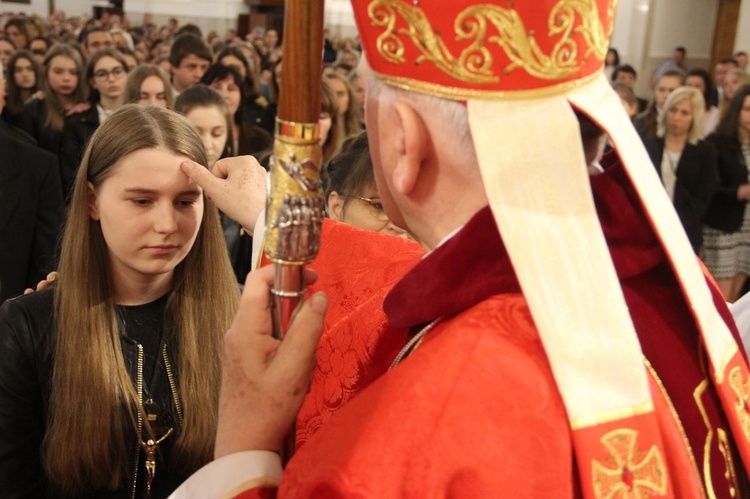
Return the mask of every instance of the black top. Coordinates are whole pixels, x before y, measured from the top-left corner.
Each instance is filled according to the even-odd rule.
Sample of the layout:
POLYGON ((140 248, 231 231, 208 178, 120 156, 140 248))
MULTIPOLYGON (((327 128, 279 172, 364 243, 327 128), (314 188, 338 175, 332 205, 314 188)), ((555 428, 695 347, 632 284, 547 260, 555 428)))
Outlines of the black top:
POLYGON ((89 109, 66 117, 61 138, 60 151, 60 165, 61 179, 65 197, 69 199, 76 175, 88 141, 99 126, 99 117, 96 105, 92 104, 89 109))
POLYGON ((23 134, 0 120, 0 304, 6 299, 22 293, 26 287, 33 287, 55 268, 57 240, 62 223, 62 190, 55 156, 18 138, 23 134))
MULTIPOLYGON (((704 218, 718 185, 719 179, 717 167, 717 153, 713 145, 705 141, 700 141, 695 145, 688 142, 685 146, 676 165, 674 195, 673 204, 694 250, 697 254, 702 244, 702 229, 704 218)), ((662 173, 661 168, 665 145, 663 138, 645 140, 645 146, 654 166, 661 177, 662 173)))
MULTIPOLYGON (((0 494, 4 498, 25 497, 57 497, 42 468, 40 453, 49 411, 51 374, 54 363, 55 331, 53 313, 54 290, 50 289, 6 301, 0 308, 0 494)), ((144 401, 147 395, 154 400, 157 407, 156 433, 159 437, 159 427, 173 427, 175 432, 158 447, 156 473, 151 492, 151 498, 167 498, 190 474, 174 472, 164 460, 180 431, 179 419, 174 405, 163 356, 157 353, 170 335, 164 319, 167 301, 166 296, 149 304, 133 307, 117 307, 118 321, 121 329, 120 344, 128 371, 135 385, 138 378, 139 342, 144 350, 143 362, 144 374, 144 401)), ((145 497, 146 472, 144 466, 145 459, 135 428, 127 428, 124 437, 132 450, 127 467, 131 470, 137 455, 138 468, 136 497, 145 497)), ((113 491, 103 490, 91 491, 81 497, 112 498, 130 498, 134 477, 127 476, 119 488, 113 491)), ((179 373, 176 365, 171 364, 175 385, 179 387, 179 373)), ((166 344, 169 362, 176 362, 176 356, 166 344)))
POLYGON ((714 145, 718 154, 718 169, 720 182, 705 217, 705 223, 710 226, 726 233, 731 233, 739 230, 743 223, 746 201, 737 199, 738 188, 742 185, 748 183, 748 168, 738 139, 711 134, 706 140, 714 145))
POLYGON ((37 99, 33 99, 25 104, 18 121, 17 126, 33 137, 36 141, 38 146, 50 152, 56 156, 60 153, 62 131, 57 131, 50 127, 45 125, 47 114, 46 107, 43 101, 37 99))

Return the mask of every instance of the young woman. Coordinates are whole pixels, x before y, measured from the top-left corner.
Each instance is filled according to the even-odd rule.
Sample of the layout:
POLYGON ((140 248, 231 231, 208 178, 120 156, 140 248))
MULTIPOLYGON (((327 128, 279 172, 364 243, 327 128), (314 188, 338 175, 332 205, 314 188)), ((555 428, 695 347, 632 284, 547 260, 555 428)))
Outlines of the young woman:
POLYGON ((693 87, 699 90, 704 98, 705 111, 703 119, 700 125, 701 129, 701 138, 705 138, 712 133, 718 123, 719 117, 719 111, 718 107, 711 104, 711 97, 713 93, 713 87, 710 74, 706 71, 702 69, 693 69, 687 75, 685 79, 685 85, 693 87))
POLYGON ((185 116, 196 129, 205 147, 208 160, 206 166, 211 168, 219 158, 235 156, 232 141, 229 140, 229 135, 233 125, 230 110, 225 100, 219 92, 204 85, 194 85, 178 96, 175 105, 175 111, 185 116))
POLYGON ((252 125, 260 126, 271 134, 274 134, 275 112, 274 108, 269 106, 269 102, 260 94, 258 84, 251 68, 251 64, 244 54, 238 47, 231 45, 219 52, 216 58, 217 63, 232 67, 240 73, 243 81, 243 87, 242 91, 244 104, 242 110, 242 116, 243 120, 252 125))
POLYGON ((6 34, 14 43, 18 49, 23 50, 28 48, 29 42, 33 37, 29 35, 28 25, 25 19, 18 17, 10 19, 5 25, 4 29, 6 34))
POLYGON ((718 153, 719 184, 705 217, 703 250, 701 254, 702 258, 728 302, 732 302, 737 299, 750 272, 750 205, 750 171, 748 167, 750 163, 750 86, 746 85, 739 88, 730 103, 716 130, 707 140, 714 145, 718 153))
POLYGON ((61 140, 60 159, 62 185, 67 197, 70 191, 85 145, 96 129, 107 120, 114 111, 123 104, 123 96, 127 73, 127 65, 123 57, 117 50, 109 48, 103 48, 94 53, 88 61, 85 74, 86 80, 86 87, 90 89, 90 107, 84 111, 66 117, 61 140))
POLYGON ((86 87, 82 84, 83 66, 79 52, 69 45, 61 44, 52 47, 48 52, 44 61, 44 69, 46 77, 42 79, 43 98, 33 99, 25 105, 18 125, 37 140, 37 145, 59 156, 65 114, 75 106, 86 101, 86 87))
POLYGON ((340 153, 325 167, 325 194, 330 218, 367 230, 407 237, 405 230, 393 224, 385 213, 375 181, 372 162, 370 156, 367 135, 363 132, 345 142, 340 153))
POLYGON ((719 118, 721 119, 725 114, 729 108, 730 104, 739 88, 744 85, 750 83, 750 76, 741 69, 737 68, 734 68, 729 70, 725 76, 723 87, 723 91, 719 105, 719 118))
POLYGON ((12 497, 145 497, 166 498, 189 474, 212 459, 217 412, 222 339, 235 313, 239 293, 226 254, 216 209, 179 168, 185 160, 207 163, 200 139, 187 121, 175 113, 153 106, 128 105, 112 115, 92 137, 77 176, 63 239, 57 284, 50 289, 7 301, 0 309, 0 335, 5 339, 0 347, 0 422, 4 437, 0 442, 0 490, 12 497))
POLYGON ((605 58, 605 62, 604 73, 608 81, 612 82, 612 77, 615 70, 620 64, 620 59, 619 54, 617 50, 613 48, 608 48, 605 58))
POLYGON ((319 118, 320 130, 320 142, 322 147, 323 159, 323 163, 330 161, 339 151, 344 139, 344 128, 342 115, 339 112, 339 104, 332 86, 325 77, 321 82, 321 113, 319 118))
POLYGON ((238 71, 232 67, 221 64, 211 65, 202 77, 201 82, 219 92, 225 100, 233 117, 231 139, 233 143, 233 149, 239 155, 257 154, 269 148, 273 142, 273 138, 269 132, 260 126, 247 122, 244 117, 245 100, 243 79, 238 71))
POLYGON ((348 79, 337 72, 329 74, 325 77, 333 89, 339 104, 339 113, 342 117, 342 121, 344 126, 344 137, 346 138, 358 135, 362 129, 360 123, 359 108, 354 91, 348 79))
MULTIPOLYGON (((175 111, 185 116, 196 129, 202 140, 207 154, 208 161, 206 165, 211 168, 218 159, 235 155, 232 142, 229 138, 232 127, 232 121, 230 111, 223 97, 215 90, 204 85, 194 85, 180 94, 175 105, 175 111)), ((252 237, 246 233, 242 226, 221 213, 221 222, 232 266, 238 283, 244 283, 248 273, 252 270, 252 237)))
POLYGON ((5 106, 3 110, 3 118, 14 125, 18 125, 20 121, 20 117, 24 104, 31 99, 34 94, 39 90, 41 76, 39 67, 30 51, 23 50, 15 53, 8 62, 8 74, 6 80, 6 99, 5 106))
POLYGON ((716 149, 711 145, 701 140, 704 109, 704 95, 697 89, 690 86, 683 86, 676 89, 670 94, 665 103, 658 123, 657 138, 645 140, 645 145, 686 232, 695 252, 699 252, 703 241, 702 232, 703 219, 718 183, 716 149))
POLYGON ((141 64, 136 67, 129 73, 126 81, 124 93, 124 101, 127 103, 150 104, 170 109, 174 108, 174 99, 171 85, 167 76, 161 68, 155 65, 141 64))

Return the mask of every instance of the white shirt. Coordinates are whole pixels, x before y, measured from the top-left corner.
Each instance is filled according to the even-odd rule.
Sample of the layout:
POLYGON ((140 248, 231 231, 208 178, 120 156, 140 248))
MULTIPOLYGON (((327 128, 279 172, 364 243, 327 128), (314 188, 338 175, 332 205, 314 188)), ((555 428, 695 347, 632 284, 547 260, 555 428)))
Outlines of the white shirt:
POLYGON ((681 155, 681 153, 676 153, 669 151, 665 148, 663 153, 661 167, 661 178, 667 192, 671 201, 674 202, 674 192, 677 179, 676 172, 681 155))

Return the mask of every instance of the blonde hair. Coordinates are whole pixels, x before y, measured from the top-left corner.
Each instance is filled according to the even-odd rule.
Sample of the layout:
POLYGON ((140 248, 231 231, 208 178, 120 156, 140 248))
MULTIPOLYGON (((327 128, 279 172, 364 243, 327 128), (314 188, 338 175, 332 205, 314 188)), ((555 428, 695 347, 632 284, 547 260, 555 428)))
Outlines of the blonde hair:
POLYGON ((688 140, 691 144, 695 144, 701 139, 702 133, 702 124, 705 111, 705 100, 701 92, 694 87, 686 86, 681 86, 670 93, 663 107, 663 113, 660 115, 657 126, 657 137, 662 138, 666 135, 666 123, 669 111, 679 103, 685 100, 690 100, 692 107, 692 121, 688 136, 688 140))
MULTIPOLYGON (((131 474, 133 442, 125 437, 134 434, 136 413, 143 413, 121 350, 107 246, 99 224, 89 217, 87 183, 97 188, 111 174, 113 165, 126 156, 138 150, 159 148, 190 157, 200 164, 206 164, 206 155, 200 138, 185 118, 162 108, 129 104, 116 111, 95 133, 89 143, 76 178, 62 244, 59 281, 55 290, 55 322, 57 331, 51 388, 50 408, 42 455, 44 468, 55 488, 66 494, 77 494, 93 488, 116 488, 131 474)), ((187 475, 211 460, 214 447, 223 337, 235 314, 238 301, 238 291, 229 261, 216 206, 204 198, 203 221, 191 251, 174 270, 173 285, 166 308, 169 327, 165 328, 165 337, 179 374, 177 390, 184 417, 181 428, 177 428, 168 460, 169 469, 187 475)), ((145 439, 154 436, 147 420, 143 418, 144 429, 145 439)))

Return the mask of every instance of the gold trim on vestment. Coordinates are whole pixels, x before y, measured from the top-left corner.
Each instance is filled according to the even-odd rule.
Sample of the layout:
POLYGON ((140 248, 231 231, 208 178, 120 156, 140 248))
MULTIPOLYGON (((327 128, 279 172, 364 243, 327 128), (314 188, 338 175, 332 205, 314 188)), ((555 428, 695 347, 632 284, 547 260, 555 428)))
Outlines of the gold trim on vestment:
POLYGON ((721 363, 715 373, 715 377, 717 384, 721 384, 723 381, 724 372, 725 372, 731 360, 738 352, 738 347, 736 342, 732 342, 729 348, 722 358, 721 363))
POLYGON ((416 80, 412 78, 387 75, 373 70, 379 80, 386 84, 406 90, 435 96, 441 98, 461 101, 474 100, 516 100, 540 98, 564 94, 589 83, 599 77, 603 71, 599 70, 589 76, 536 89, 499 91, 500 90, 480 90, 455 87, 416 80))
MULTIPOLYGON (((668 393, 656 371, 648 360, 644 358, 644 362, 647 368, 667 402, 673 417, 676 422, 689 454, 690 460, 694 467, 695 474, 699 477, 700 473, 695 456, 681 420, 678 413, 675 408, 668 393)), ((699 480, 703 496, 707 496, 704 484, 699 480)))
POLYGON ((706 426, 708 432, 704 446, 703 470, 704 482, 705 482, 709 499, 715 499, 716 497, 711 478, 710 466, 711 444, 713 437, 713 430, 701 398, 708 387, 709 381, 705 378, 692 393, 697 406, 706 426))

